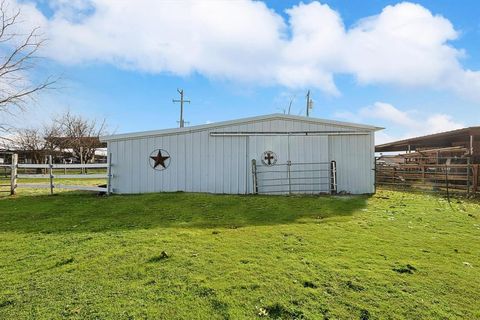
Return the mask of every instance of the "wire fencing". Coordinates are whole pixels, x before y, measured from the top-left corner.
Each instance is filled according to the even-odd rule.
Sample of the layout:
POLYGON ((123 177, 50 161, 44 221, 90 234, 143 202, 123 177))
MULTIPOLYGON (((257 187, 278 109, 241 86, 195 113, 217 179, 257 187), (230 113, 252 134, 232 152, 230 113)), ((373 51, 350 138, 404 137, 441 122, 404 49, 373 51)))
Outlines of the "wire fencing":
POLYGON ((458 160, 447 158, 438 158, 434 159, 424 159, 423 163, 415 163, 411 162, 401 163, 387 163, 377 158, 375 169, 377 186, 383 186, 400 187, 403 189, 415 188, 425 191, 440 192, 452 192, 469 194, 478 192, 479 168, 479 164, 471 164, 469 158, 463 158, 458 160))

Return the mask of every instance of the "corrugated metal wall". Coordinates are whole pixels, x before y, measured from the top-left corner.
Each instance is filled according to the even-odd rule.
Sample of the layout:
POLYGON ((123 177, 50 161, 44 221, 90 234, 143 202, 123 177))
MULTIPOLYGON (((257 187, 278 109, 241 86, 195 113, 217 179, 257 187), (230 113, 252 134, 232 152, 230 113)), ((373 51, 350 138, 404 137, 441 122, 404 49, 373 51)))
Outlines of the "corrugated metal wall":
POLYGON ((337 161, 337 192, 343 191, 354 194, 373 193, 375 180, 374 167, 375 160, 374 153, 374 134, 373 132, 368 135, 352 136, 329 136, 329 159, 337 161))
MULTIPOLYGON (((217 193, 243 194, 252 192, 251 170, 250 163, 253 158, 260 162, 260 156, 264 151, 269 150, 276 152, 281 162, 288 161, 287 136, 209 136, 212 132, 326 131, 365 131, 350 127, 293 120, 274 119, 207 129, 201 131, 115 140, 108 142, 108 149, 112 156, 112 179, 113 193, 137 193, 171 191, 204 192, 217 193), (153 170, 149 163, 149 158, 152 151, 159 148, 167 150, 171 156, 169 168, 162 171, 153 170)), ((366 135, 356 135, 321 137, 314 139, 299 136, 293 137, 295 148, 295 156, 289 155, 292 161, 336 160, 338 168, 337 176, 339 185, 338 189, 353 193, 370 193, 374 191, 374 175, 373 171, 374 155, 373 133, 366 135)))

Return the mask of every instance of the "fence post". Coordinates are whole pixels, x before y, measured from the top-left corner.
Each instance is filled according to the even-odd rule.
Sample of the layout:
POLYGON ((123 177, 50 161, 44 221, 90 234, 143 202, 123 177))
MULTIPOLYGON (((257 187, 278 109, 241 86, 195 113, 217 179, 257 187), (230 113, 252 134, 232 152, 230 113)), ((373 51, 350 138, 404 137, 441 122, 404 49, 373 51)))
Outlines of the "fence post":
POLYGON ((53 175, 53 160, 51 155, 49 155, 48 158, 49 169, 50 183, 50 193, 53 195, 54 184, 53 183, 54 176, 53 175))
POLYGON ((332 194, 336 194, 337 192, 337 175, 336 162, 334 159, 330 164, 330 171, 331 177, 330 182, 331 180, 330 189, 330 193, 332 194))
POLYGON ((473 164, 472 169, 473 170, 472 175, 473 184, 472 189, 473 192, 476 193, 478 189, 478 181, 479 165, 477 164, 473 164))
POLYGON ((17 178, 18 157, 18 154, 12 154, 12 159, 11 170, 10 175, 11 173, 11 188, 10 193, 11 195, 15 195, 16 194, 17 178))
MULTIPOLYGON (((83 148, 84 147, 80 146, 80 162, 83 166, 84 159, 83 158, 83 148)), ((82 165, 81 172, 83 174, 85 173, 85 169, 82 165)))
POLYGON ((470 185, 471 187, 470 180, 470 172, 471 168, 470 163, 470 157, 468 157, 467 160, 467 195, 471 194, 470 193, 470 185))
POLYGON ((107 180, 107 196, 110 195, 111 189, 111 180, 112 176, 111 165, 112 167, 111 163, 112 153, 109 153, 108 157, 107 180))
POLYGON ((254 160, 253 158, 251 162, 252 167, 252 171, 253 187, 253 192, 254 194, 258 194, 257 174, 256 162, 255 158, 254 160))
POLYGON ((422 174, 422 184, 425 185, 426 185, 425 174, 425 166, 423 165, 421 166, 422 174))
POLYGON ((291 162, 289 159, 287 162, 287 170, 288 180, 289 190, 289 194, 290 196, 292 192, 291 191, 291 162))
POLYGON ((447 198, 449 203, 450 203, 450 199, 449 184, 448 167, 447 163, 446 165, 445 163, 445 178, 446 184, 447 198))

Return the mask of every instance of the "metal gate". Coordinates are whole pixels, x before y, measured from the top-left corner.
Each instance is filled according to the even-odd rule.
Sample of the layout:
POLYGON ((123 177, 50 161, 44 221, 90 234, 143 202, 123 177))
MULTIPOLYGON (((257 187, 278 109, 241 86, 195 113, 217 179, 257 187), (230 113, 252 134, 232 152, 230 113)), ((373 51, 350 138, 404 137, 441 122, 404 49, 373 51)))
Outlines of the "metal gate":
POLYGON ((287 160, 287 163, 270 165, 257 164, 256 160, 252 160, 252 165, 253 187, 254 193, 261 194, 333 194, 337 192, 336 161, 327 162, 295 163, 287 160))

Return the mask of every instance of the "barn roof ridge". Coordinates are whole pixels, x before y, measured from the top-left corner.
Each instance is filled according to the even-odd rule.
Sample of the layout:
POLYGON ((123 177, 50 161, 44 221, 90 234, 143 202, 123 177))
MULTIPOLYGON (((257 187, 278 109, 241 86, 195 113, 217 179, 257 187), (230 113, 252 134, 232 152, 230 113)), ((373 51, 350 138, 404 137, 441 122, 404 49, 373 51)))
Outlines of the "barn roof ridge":
POLYGON ((175 128, 155 130, 109 135, 100 137, 100 141, 105 142, 107 141, 137 138, 145 136, 155 136, 180 133, 185 133, 203 130, 211 128, 222 127, 238 124, 242 124, 255 121, 262 121, 279 119, 288 120, 305 121, 303 122, 319 123, 335 125, 354 128, 362 129, 370 131, 377 131, 385 128, 368 125, 324 119, 301 116, 281 114, 282 113, 273 113, 275 114, 270 114, 223 121, 181 128, 175 128))

